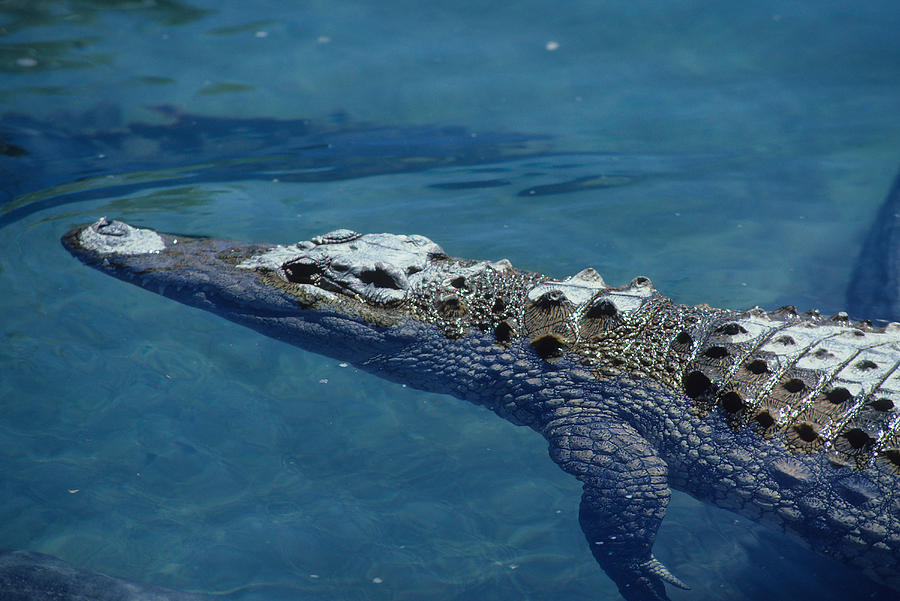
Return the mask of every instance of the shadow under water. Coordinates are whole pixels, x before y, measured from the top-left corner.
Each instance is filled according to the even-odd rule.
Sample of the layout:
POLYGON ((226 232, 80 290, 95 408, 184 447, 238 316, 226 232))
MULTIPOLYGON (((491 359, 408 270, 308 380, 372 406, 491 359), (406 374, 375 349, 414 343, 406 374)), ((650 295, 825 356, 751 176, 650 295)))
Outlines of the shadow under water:
POLYGON ((102 601, 151 601, 156 599, 168 601, 209 601, 212 597, 180 592, 124 580, 80 568, 49 555, 28 551, 16 551, 0 549, 0 599, 7 601, 75 601, 79 600, 102 601))
POLYGON ((291 182, 320 182, 457 165, 473 165, 547 154, 547 135, 500 132, 474 132, 459 126, 428 126, 390 127, 354 122, 341 112, 323 120, 213 117, 181 112, 169 105, 152 108, 159 122, 121 122, 120 112, 115 106, 100 106, 79 115, 61 114, 45 122, 21 114, 7 114, 0 121, 0 228, 40 210, 102 196, 127 193, 143 188, 177 184, 255 179, 291 182))
POLYGON ((900 175, 899 173, 888 195, 869 231, 854 270, 854 276, 847 293, 848 311, 855 316, 892 321, 900 321, 900 175))

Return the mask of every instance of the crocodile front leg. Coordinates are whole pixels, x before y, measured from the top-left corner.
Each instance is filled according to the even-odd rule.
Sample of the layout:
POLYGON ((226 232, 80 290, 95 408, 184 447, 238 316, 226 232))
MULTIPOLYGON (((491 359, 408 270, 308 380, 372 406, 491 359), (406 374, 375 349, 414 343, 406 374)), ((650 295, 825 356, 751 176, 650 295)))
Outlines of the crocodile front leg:
POLYGON ((566 471, 584 483, 579 515, 579 520, 595 559, 616 584, 627 601, 665 601, 669 599, 665 590, 664 581, 682 588, 688 588, 653 557, 651 550, 670 498, 666 464, 633 428, 624 423, 595 416, 580 415, 562 418, 551 422, 546 429, 551 458, 566 471))

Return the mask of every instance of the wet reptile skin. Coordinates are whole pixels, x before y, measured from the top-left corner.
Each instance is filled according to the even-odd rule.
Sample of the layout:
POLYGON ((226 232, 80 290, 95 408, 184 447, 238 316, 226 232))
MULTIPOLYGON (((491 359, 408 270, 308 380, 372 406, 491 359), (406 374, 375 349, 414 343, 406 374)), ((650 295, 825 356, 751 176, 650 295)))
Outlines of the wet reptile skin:
POLYGON ((288 246, 163 235, 104 219, 68 232, 62 242, 75 256, 109 274, 309 350, 344 360, 391 380, 468 400, 546 436, 552 460, 584 483, 579 519, 592 553, 628 601, 667 600, 665 585, 685 586, 652 556, 652 547, 673 488, 797 536, 817 552, 853 565, 880 583, 900 589, 900 325, 874 326, 838 316, 799 315, 791 306, 769 312, 756 308, 743 312, 675 304, 640 276, 626 286, 610 287, 590 268, 561 281, 513 268, 509 263, 452 259, 437 245, 423 236, 361 235, 344 229, 288 246))

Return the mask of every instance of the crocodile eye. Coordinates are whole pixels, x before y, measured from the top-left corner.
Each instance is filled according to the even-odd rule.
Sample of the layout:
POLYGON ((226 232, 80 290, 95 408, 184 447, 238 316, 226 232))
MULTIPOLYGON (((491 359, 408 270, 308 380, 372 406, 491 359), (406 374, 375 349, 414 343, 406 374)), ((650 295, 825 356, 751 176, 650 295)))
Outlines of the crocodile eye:
POLYGON ((313 261, 309 259, 299 259, 285 263, 281 266, 286 278, 289 282, 301 284, 314 284, 320 271, 318 265, 313 261))

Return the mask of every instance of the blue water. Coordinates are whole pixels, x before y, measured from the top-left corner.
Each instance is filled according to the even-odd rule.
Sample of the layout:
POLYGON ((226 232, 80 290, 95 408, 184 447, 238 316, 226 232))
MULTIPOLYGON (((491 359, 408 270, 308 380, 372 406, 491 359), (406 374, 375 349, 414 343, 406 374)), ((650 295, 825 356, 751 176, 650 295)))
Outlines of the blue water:
MULTIPOLYGON (((789 304, 831 312, 842 310, 858 252, 900 162, 900 9, 895 2, 520 2, 510 7, 479 2, 125 2, 0 2, 0 460, 0 546, 30 549, 125 578, 242 601, 393 599, 618 599, 615 588, 593 562, 576 521, 579 486, 550 462, 540 437, 457 400, 391 384, 113 280, 76 262, 57 243, 68 227, 107 215, 162 230, 275 242, 298 241, 335 228, 427 234, 453 255, 495 259, 562 277, 591 265, 616 285, 642 273, 679 302, 740 308, 789 304)), ((657 556, 694 590, 671 590, 673 600, 892 599, 856 572, 817 557, 776 533, 676 493, 655 547, 657 556)))

